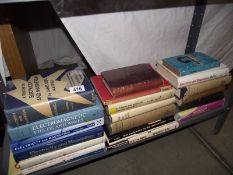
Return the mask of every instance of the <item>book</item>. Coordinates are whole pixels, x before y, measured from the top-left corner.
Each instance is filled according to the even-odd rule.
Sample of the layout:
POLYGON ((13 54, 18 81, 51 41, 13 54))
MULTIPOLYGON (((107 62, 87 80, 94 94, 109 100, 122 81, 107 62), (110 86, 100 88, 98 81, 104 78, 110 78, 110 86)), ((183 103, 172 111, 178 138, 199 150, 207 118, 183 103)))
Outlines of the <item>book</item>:
POLYGON ((41 163, 57 158, 61 157, 64 155, 65 155, 78 151, 82 150, 87 148, 98 144, 105 143, 106 139, 106 138, 105 134, 103 137, 101 137, 87 141, 70 146, 66 147, 62 149, 57 150, 43 154, 27 159, 18 162, 18 163, 21 169, 25 169, 41 163))
POLYGON ((174 97, 160 101, 152 103, 142 106, 138 107, 123 111, 109 115, 109 118, 111 122, 112 123, 119 122, 117 121, 123 120, 134 117, 135 116, 151 111, 157 109, 159 109, 165 106, 175 103, 175 97, 174 97))
POLYGON ((169 116, 146 124, 139 126, 135 128, 130 129, 126 131, 112 135, 109 134, 107 129, 105 130, 107 137, 108 144, 109 143, 114 143, 118 141, 119 140, 127 138, 135 134, 139 134, 140 133, 148 130, 168 123, 174 121, 174 116, 169 116))
POLYGON ((193 101, 197 100, 198 99, 203 98, 207 96, 221 92, 225 92, 224 91, 226 87, 225 86, 221 86, 213 89, 210 89, 207 91, 202 92, 197 94, 195 94, 183 99, 176 99, 176 104, 179 106, 181 106, 193 101))
POLYGON ((211 111, 212 110, 217 109, 223 106, 224 106, 225 102, 225 99, 220 99, 222 100, 219 100, 206 104, 192 108, 176 113, 174 117, 176 121, 180 122, 178 123, 183 123, 189 120, 190 119, 195 117, 205 112, 211 111))
POLYGON ((60 129, 76 125, 76 127, 80 127, 86 124, 84 123, 86 122, 101 118, 104 116, 104 110, 102 105, 97 96, 96 98, 96 104, 87 108, 82 109, 71 112, 42 120, 28 124, 13 128, 9 126, 7 127, 7 131, 12 141, 15 141, 37 136, 46 133, 60 129))
POLYGON ((200 52, 194 52, 190 54, 175 56, 163 59, 163 65, 173 72, 174 73, 179 76, 183 76, 188 75, 193 73, 198 72, 220 66, 220 64, 219 60, 217 60, 207 55, 200 52))
POLYGON ((224 98, 224 94, 223 92, 219 92, 217 93, 216 93, 203 97, 193 101, 191 101, 185 104, 180 105, 182 106, 177 106, 178 110, 180 111, 184 111, 184 110, 199 106, 212 102, 223 99, 224 98))
POLYGON ((140 97, 116 103, 107 105, 106 108, 105 108, 109 115, 117 113, 123 111, 139 107, 150 104, 164 100, 174 97, 175 89, 173 88, 168 90, 167 90, 151 94, 140 97))
POLYGON ((22 169, 21 172, 26 175, 26 174, 30 174, 37 171, 50 167, 55 165, 62 164, 69 162, 73 160, 81 160, 89 157, 92 156, 103 153, 105 150, 105 144, 103 143, 101 143, 82 150, 70 153, 54 159, 50 160, 47 161, 33 166, 25 169, 22 169))
POLYGON ((14 159, 12 151, 10 150, 9 158, 8 171, 8 175, 22 175, 22 173, 19 165, 17 164, 19 163, 16 163, 15 159, 14 159))
POLYGON ((8 82, 6 88, 7 92, 6 94, 4 110, 7 120, 8 124, 12 127, 23 125, 37 121, 50 118, 65 113, 88 107, 95 105, 95 97, 94 90, 91 83, 82 70, 74 69, 63 69, 54 72, 50 72, 42 73, 38 75, 34 75, 28 78, 22 79, 16 79, 8 82))
POLYGON ((15 152, 23 150, 27 150, 31 148, 35 148, 35 147, 56 141, 60 139, 63 139, 72 135, 77 135, 80 133, 88 133, 84 131, 92 131, 92 129, 96 128, 103 125, 104 123, 104 117, 101 118, 96 120, 95 120, 92 122, 88 122, 89 124, 79 127, 73 126, 65 128, 50 132, 34 137, 18 141, 12 142, 11 143, 11 149, 15 152))
POLYGON ((205 81, 214 79, 228 75, 229 75, 229 68, 225 65, 222 63, 221 62, 220 67, 218 67, 202 71, 198 72, 188 75, 180 77, 175 74, 163 65, 162 61, 160 60, 158 60, 156 66, 156 71, 173 85, 176 89, 190 85, 203 82, 205 81))
POLYGON ((109 144, 107 148, 108 150, 112 149, 125 145, 130 144, 141 141, 154 136, 157 135, 164 133, 168 131, 173 130, 179 127, 179 123, 177 121, 173 121, 173 122, 168 123, 157 127, 141 133, 132 135, 132 136, 126 139, 124 139, 120 140, 115 143, 109 144))
POLYGON ((166 80, 163 78, 162 77, 163 84, 160 86, 142 91, 137 92, 133 93, 123 96, 117 97, 113 97, 106 87, 105 86, 103 82, 103 78, 101 75, 97 75, 90 78, 92 83, 95 88, 98 95, 104 105, 108 105, 117 103, 132 99, 133 99, 144 96, 168 90, 173 88, 172 87, 171 84, 166 80))
POLYGON ((101 72, 102 78, 103 76, 103 81, 105 85, 113 97, 128 95, 129 94, 135 92, 160 86, 163 82, 161 76, 152 68, 150 64, 139 64, 137 65, 129 66, 121 68, 109 70, 107 71, 101 72))
POLYGON ((91 130, 83 132, 78 134, 68 135, 61 138, 56 139, 49 142, 47 142, 44 144, 37 145, 33 147, 28 147, 24 149, 16 150, 11 145, 13 154, 16 161, 24 160, 25 159, 52 151, 64 148, 65 147, 70 146, 75 144, 80 143, 93 139, 98 138, 103 136, 104 134, 103 128, 101 126, 91 130))
POLYGON ((176 111, 176 107, 175 104, 171 104, 167 106, 162 107, 164 108, 157 109, 141 114, 138 115, 134 117, 123 120, 113 123, 111 123, 107 116, 105 120, 107 128, 109 131, 110 135, 111 135, 125 131, 151 122, 158 120, 171 115, 174 115, 176 111))
POLYGON ((204 92, 205 92, 211 89, 217 88, 221 86, 224 86, 230 83, 232 78, 231 76, 224 76, 222 77, 210 80, 196 84, 195 84, 188 86, 180 88, 176 90, 175 95, 178 99, 183 99, 183 100, 189 97, 190 96, 204 92))

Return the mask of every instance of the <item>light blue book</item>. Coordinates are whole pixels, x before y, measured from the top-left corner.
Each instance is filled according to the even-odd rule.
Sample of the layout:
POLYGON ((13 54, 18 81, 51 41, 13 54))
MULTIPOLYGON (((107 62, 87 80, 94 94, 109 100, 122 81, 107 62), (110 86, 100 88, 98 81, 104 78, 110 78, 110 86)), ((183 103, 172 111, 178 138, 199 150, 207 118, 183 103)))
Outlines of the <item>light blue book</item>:
POLYGON ((86 122, 101 118, 104 116, 104 110, 102 105, 97 96, 96 99, 96 104, 93 106, 67 113, 63 114, 53 117, 28 124, 13 128, 13 127, 8 126, 7 130, 11 140, 16 141, 33 137, 53 131, 57 130, 72 126, 78 127, 77 124, 82 124, 82 122, 85 126, 85 122, 86 122))
POLYGON ((191 74, 197 72, 209 69, 220 66, 220 62, 217 60, 209 56, 199 52, 195 52, 191 54, 189 54, 176 56, 163 59, 163 65, 169 69, 174 73, 179 76, 183 76, 191 74))

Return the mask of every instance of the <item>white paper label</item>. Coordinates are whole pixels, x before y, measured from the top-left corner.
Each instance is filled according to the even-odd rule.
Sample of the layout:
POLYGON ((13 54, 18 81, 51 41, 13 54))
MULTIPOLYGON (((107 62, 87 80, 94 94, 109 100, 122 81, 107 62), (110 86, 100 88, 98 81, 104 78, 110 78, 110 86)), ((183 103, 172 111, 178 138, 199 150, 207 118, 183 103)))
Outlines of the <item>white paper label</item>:
POLYGON ((79 85, 81 86, 77 86, 69 87, 70 93, 83 92, 85 91, 85 89, 84 85, 79 85))

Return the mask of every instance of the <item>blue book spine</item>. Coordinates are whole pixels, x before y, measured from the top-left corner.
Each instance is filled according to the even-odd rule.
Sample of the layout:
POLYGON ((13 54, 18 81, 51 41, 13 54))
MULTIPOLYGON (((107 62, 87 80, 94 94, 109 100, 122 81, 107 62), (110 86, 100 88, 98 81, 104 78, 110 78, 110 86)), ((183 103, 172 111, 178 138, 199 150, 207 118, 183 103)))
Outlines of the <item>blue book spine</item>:
POLYGON ((16 141, 25 139, 33 137, 53 131, 71 126, 72 126, 83 123, 89 121, 101 118, 104 116, 104 110, 102 105, 99 99, 96 96, 96 105, 83 109, 82 109, 53 117, 43 120, 24 125, 14 128, 8 126, 7 130, 9 135, 11 139, 11 141, 16 141))
POLYGON ((102 126, 101 126, 91 130, 79 133, 80 134, 73 134, 67 135, 63 137, 56 139, 52 140, 52 141, 41 144, 32 147, 24 148, 26 149, 17 150, 13 149, 11 145, 11 147, 15 160, 18 161, 22 160, 35 156, 42 154, 69 146, 79 143, 87 141, 93 139, 101 137, 104 135, 104 131, 102 126))

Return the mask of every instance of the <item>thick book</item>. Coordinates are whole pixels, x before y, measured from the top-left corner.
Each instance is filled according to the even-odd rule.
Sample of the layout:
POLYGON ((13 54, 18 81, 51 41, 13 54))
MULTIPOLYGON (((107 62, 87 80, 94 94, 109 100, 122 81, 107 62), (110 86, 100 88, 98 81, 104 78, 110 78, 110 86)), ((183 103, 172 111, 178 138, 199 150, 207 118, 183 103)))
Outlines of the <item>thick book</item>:
POLYGON ((96 98, 96 104, 93 106, 78 110, 64 114, 59 115, 55 117, 53 117, 35 122, 17 127, 13 128, 9 126, 7 127, 7 131, 12 141, 15 141, 25 139, 47 133, 53 131, 57 130, 76 125, 75 127, 79 127, 84 126, 86 122, 101 118, 104 116, 104 110, 102 105, 97 96, 96 98))
POLYGON ((114 97, 127 95, 131 93, 140 91, 152 88, 157 87, 163 84, 163 82, 161 76, 152 68, 150 64, 139 64, 137 65, 129 66, 121 68, 109 70, 107 71, 101 72, 102 78, 103 76, 103 81, 105 85, 109 91, 114 97))
POLYGON ((211 89, 217 88, 221 86, 224 86, 230 83, 232 78, 231 76, 224 76, 219 78, 218 78, 211 80, 210 80, 196 84, 180 88, 176 90, 175 95, 178 99, 183 99, 183 100, 189 97, 190 96, 198 94, 204 92, 206 92, 211 89))
POLYGON ((229 68, 225 66, 222 62, 219 67, 214 68, 198 72, 188 75, 180 77, 175 74, 163 65, 162 61, 160 60, 158 60, 156 66, 156 71, 173 85, 176 89, 179 88, 194 84, 203 82, 221 77, 228 75, 229 75, 229 68))
POLYGON ((142 125, 161 119, 168 116, 174 115, 176 111, 176 107, 175 104, 170 104, 170 105, 162 107, 163 108, 153 110, 142 114, 140 114, 134 117, 123 120, 113 123, 111 123, 109 118, 107 116, 105 121, 106 122, 105 126, 108 128, 110 135, 111 135, 125 131, 142 125))
POLYGON ((174 116, 175 120, 179 122, 179 123, 183 123, 203 113, 220 108, 220 107, 224 106, 225 102, 225 99, 220 99, 222 100, 219 100, 206 104, 192 108, 179 112, 174 116))
POLYGON ((145 124, 138 127, 134 128, 128 130, 117 134, 111 135, 109 134, 107 129, 105 130, 107 137, 108 144, 109 143, 113 143, 117 142, 117 141, 122 139, 127 138, 135 134, 139 134, 140 133, 154 128, 168 123, 174 121, 174 116, 168 116, 170 117, 165 117, 161 119, 145 124))
POLYGON ((193 73, 198 72, 220 66, 220 64, 219 60, 218 60, 200 52, 196 52, 192 53, 184 55, 175 56, 163 59, 163 65, 165 66, 174 73, 179 76, 183 76, 188 75, 193 73))
POLYGON ((107 148, 108 150, 112 149, 125 145, 130 144, 141 141, 154 136, 157 135, 173 130, 179 127, 179 123, 177 121, 173 121, 173 122, 168 123, 157 127, 146 131, 138 134, 135 134, 130 137, 126 139, 122 139, 118 141, 115 143, 109 144, 107 148))
POLYGON ((105 143, 106 139, 106 138, 105 134, 103 137, 101 137, 87 141, 70 146, 66 147, 62 149, 57 150, 43 154, 27 159, 23 160, 18 162, 18 166, 19 165, 21 169, 25 169, 41 163, 57 158, 58 158, 71 153, 82 150, 84 149, 98 144, 105 143))
POLYGON ((155 93, 156 93, 172 89, 172 87, 170 83, 166 80, 163 77, 162 80, 163 82, 161 86, 160 86, 142 91, 137 92, 133 93, 123 96, 117 97, 113 97, 106 87, 103 82, 103 77, 100 75, 95 76, 91 77, 91 81, 95 88, 97 93, 101 100, 104 105, 108 105, 117 103, 141 97, 155 93))
POLYGON ((11 144, 11 148, 15 159, 17 162, 21 160, 22 160, 36 156, 52 151, 64 148, 65 147, 70 146, 75 144, 80 143, 93 139, 101 137, 104 135, 103 127, 101 125, 100 127, 94 128, 94 129, 79 133, 80 134, 73 134, 67 135, 57 139, 34 146, 30 147, 23 145, 22 149, 15 149, 15 145, 11 144))
POLYGON ((21 172, 26 175, 27 174, 31 174, 37 171, 50 167, 61 164, 64 164, 74 160, 81 160, 87 158, 91 156, 95 156, 95 155, 103 153, 106 149, 105 148, 105 144, 103 143, 101 143, 82 150, 78 151, 63 155, 63 156, 50 160, 47 161, 33 166, 25 169, 22 169, 21 172))
POLYGON ((118 121, 127 119, 150 111, 162 108, 163 107, 172 104, 176 103, 175 102, 175 97, 174 97, 160 101, 152 103, 142 106, 138 107, 123 111, 109 115, 109 118, 112 124, 113 123, 118 122, 118 121))
POLYGON ((8 124, 12 127, 28 124, 33 122, 54 117, 61 114, 95 105, 95 97, 94 90, 91 83, 82 70, 74 69, 64 69, 53 72, 42 73, 38 75, 34 75, 28 78, 22 79, 16 79, 8 82, 6 88, 7 91, 5 101, 4 112, 5 112, 8 124))

